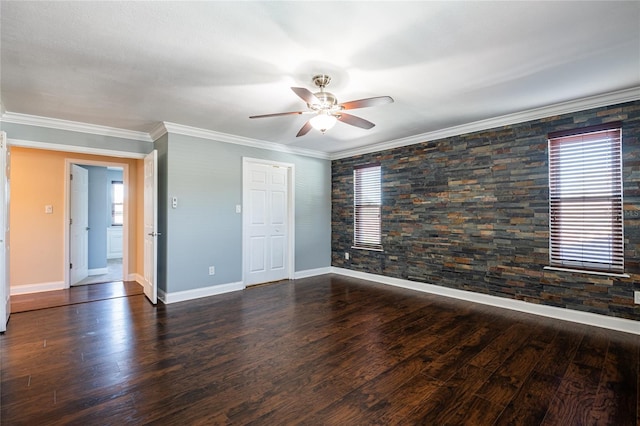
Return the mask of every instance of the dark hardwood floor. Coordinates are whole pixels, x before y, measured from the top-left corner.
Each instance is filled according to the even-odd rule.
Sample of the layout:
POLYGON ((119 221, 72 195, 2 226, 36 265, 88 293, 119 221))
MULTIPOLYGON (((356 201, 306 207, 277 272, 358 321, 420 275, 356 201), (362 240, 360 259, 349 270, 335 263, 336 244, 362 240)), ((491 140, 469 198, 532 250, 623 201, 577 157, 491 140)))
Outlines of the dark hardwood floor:
POLYGON ((640 336, 554 320, 333 275, 328 275, 269 285, 197 300, 153 307, 142 294, 13 314, 7 332, 0 337, 2 369, 0 422, 4 425, 91 424, 245 424, 268 425, 302 424, 317 425, 415 424, 438 425, 637 425, 639 400, 640 336))
POLYGON ((61 306, 69 305, 119 297, 126 297, 132 295, 144 293, 141 285, 136 282, 130 281, 116 281, 111 282, 81 285, 72 287, 67 289, 11 296, 11 309, 12 313, 16 313, 61 306))

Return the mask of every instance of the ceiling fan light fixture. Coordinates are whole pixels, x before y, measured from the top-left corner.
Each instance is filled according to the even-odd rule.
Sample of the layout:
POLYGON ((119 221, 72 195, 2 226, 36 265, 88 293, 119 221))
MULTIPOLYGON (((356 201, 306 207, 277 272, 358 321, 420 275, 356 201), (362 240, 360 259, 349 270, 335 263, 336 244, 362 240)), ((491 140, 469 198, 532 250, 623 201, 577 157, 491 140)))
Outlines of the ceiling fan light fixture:
POLYGON ((342 111, 387 104, 395 101, 389 96, 380 96, 350 101, 343 103, 338 103, 336 96, 324 90, 325 86, 332 80, 327 74, 320 74, 313 77, 313 81, 316 86, 320 88, 320 92, 314 93, 305 88, 299 87, 291 87, 292 91, 301 99, 307 103, 308 111, 295 111, 251 116, 248 118, 261 118, 303 114, 307 113, 315 115, 303 125, 295 137, 305 136, 312 128, 319 130, 323 134, 328 130, 332 128, 338 120, 346 124, 363 129, 372 129, 376 124, 362 118, 344 112, 342 111))
POLYGON ((324 112, 320 112, 314 117, 310 119, 310 123, 312 127, 318 130, 324 134, 328 130, 332 128, 336 123, 337 119, 334 115, 328 114, 324 112))

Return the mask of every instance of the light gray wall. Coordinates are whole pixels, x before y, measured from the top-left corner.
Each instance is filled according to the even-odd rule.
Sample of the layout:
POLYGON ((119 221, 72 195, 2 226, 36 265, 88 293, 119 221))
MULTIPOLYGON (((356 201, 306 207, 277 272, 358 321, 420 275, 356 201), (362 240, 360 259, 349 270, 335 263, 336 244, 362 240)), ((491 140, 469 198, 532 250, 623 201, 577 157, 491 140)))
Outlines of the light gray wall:
POLYGON ((89 190, 88 198, 89 210, 89 215, 88 250, 89 254, 88 265, 89 269, 105 268, 107 264, 107 228, 110 224, 109 206, 108 202, 109 194, 108 186, 109 184, 107 171, 107 167, 85 166, 81 166, 88 170, 89 190))
POLYGON ((126 139, 115 137, 98 135, 29 125, 1 122, 1 127, 7 134, 7 138, 30 141, 50 143, 81 147, 103 149, 136 153, 148 153, 153 149, 153 145, 149 142, 126 139))
POLYGON ((295 270, 300 271, 329 267, 331 250, 331 184, 330 161, 208 140, 183 135, 165 134, 153 143, 10 123, 1 123, 9 138, 82 147, 141 153, 148 153, 154 148, 158 150, 158 229, 162 234, 158 239, 158 289, 168 293, 242 281, 242 215, 235 212, 235 205, 242 204, 242 157, 249 157, 295 164, 295 270), (172 209, 169 202, 171 196, 179 197, 179 209, 172 209), (216 266, 216 274, 209 277, 207 268, 211 265, 216 266))
POLYGON ((196 138, 182 135, 170 134, 168 140, 168 150, 160 157, 166 159, 166 165, 161 161, 160 171, 166 167, 166 199, 159 207, 166 216, 165 230, 166 268, 165 292, 176 292, 242 281, 242 214, 235 213, 235 205, 242 204, 242 157, 249 157, 295 164, 295 271, 330 267, 331 199, 331 184, 330 161, 196 138), (171 208, 170 201, 173 196, 178 197, 178 209, 171 208), (216 267, 216 274, 209 277, 207 268, 212 265, 216 267))

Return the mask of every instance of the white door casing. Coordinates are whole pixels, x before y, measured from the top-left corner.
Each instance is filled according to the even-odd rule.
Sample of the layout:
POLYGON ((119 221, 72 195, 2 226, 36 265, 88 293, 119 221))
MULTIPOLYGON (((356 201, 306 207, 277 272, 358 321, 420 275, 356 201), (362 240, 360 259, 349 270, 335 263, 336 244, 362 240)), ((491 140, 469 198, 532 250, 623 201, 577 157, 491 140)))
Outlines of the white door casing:
POLYGON ((9 259, 10 252, 9 247, 9 206, 10 158, 10 153, 7 146, 6 133, 0 131, 0 204, 0 244, 0 332, 5 332, 11 311, 10 300, 9 259))
POLYGON ((293 215, 292 186, 293 167, 287 164, 245 159, 243 167, 243 201, 244 205, 243 226, 243 279, 245 285, 250 285, 292 278, 293 231, 292 226, 293 215))
POLYGON ((157 272, 156 268, 157 260, 157 236, 160 235, 157 231, 157 182, 158 178, 157 163, 157 150, 155 150, 144 158, 144 273, 143 280, 144 292, 146 296, 153 304, 157 304, 157 272))
POLYGON ((70 184, 70 245, 69 247, 70 251, 69 282, 73 286, 88 276, 88 170, 73 163, 71 167, 70 184))

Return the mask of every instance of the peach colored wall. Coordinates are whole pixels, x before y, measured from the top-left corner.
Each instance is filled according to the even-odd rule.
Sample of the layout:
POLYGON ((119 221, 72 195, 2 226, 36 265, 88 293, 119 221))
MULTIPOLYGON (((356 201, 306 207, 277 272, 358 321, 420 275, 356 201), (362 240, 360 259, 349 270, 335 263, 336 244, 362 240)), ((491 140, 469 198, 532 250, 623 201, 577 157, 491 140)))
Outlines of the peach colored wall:
POLYGON ((137 176, 140 160, 23 148, 11 147, 11 158, 10 187, 11 194, 10 207, 10 286, 34 284, 62 283, 65 279, 64 239, 65 185, 65 162, 66 158, 125 164, 129 164, 129 182, 127 194, 127 209, 129 217, 129 274, 138 273, 139 246, 137 237, 138 206, 142 207, 143 203, 136 200, 142 193, 138 191, 137 176), (45 214, 45 205, 53 205, 53 214, 45 214))

